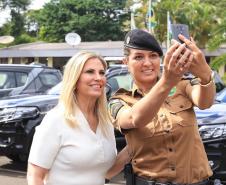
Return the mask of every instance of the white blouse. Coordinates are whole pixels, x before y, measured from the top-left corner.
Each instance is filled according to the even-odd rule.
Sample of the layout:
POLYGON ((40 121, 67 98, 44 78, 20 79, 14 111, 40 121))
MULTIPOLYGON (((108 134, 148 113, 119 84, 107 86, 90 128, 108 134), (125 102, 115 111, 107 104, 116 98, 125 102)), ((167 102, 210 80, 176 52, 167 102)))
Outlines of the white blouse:
POLYGON ((105 182, 105 175, 107 171, 114 163, 116 156, 116 146, 113 126, 109 123, 109 134, 106 138, 102 133, 99 124, 95 133, 91 130, 88 123, 81 111, 76 114, 76 119, 80 127, 72 129, 66 124, 63 118, 63 112, 59 106, 48 112, 40 125, 36 127, 36 131, 34 137, 28 160, 31 163, 50 170, 49 171, 45 184, 48 185, 103 185, 105 182))

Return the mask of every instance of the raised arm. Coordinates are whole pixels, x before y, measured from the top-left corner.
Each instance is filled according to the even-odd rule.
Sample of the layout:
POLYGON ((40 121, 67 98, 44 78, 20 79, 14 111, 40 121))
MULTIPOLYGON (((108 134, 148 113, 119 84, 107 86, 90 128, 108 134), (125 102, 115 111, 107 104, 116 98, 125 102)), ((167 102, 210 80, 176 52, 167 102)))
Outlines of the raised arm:
POLYGON ((193 39, 189 40, 184 37, 185 36, 179 35, 179 37, 187 46, 192 52, 194 57, 191 63, 189 71, 195 76, 199 78, 199 83, 196 85, 192 86, 192 89, 188 90, 190 91, 191 98, 194 104, 201 109, 209 108, 213 103, 215 98, 216 90, 215 85, 213 80, 212 71, 210 67, 207 63, 205 59, 205 57, 201 50, 197 47, 193 39))
POLYGON ((164 61, 164 66, 163 73, 161 77, 158 81, 146 95, 131 107, 124 108, 120 109, 117 115, 117 123, 121 128, 126 129, 138 127, 142 127, 149 123, 154 117, 158 111, 160 107, 167 97, 171 89, 180 81, 182 76, 189 68, 193 57, 188 49, 185 48, 185 44, 179 45, 179 43, 174 43, 167 52, 164 61))

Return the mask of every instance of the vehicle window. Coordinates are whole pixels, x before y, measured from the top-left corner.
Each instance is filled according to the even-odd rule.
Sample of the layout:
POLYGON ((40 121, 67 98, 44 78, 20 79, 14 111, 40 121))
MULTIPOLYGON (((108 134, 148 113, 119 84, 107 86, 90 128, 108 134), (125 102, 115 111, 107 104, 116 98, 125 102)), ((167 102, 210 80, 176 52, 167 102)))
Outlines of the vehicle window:
POLYGON ((28 77, 27 73, 16 72, 16 75, 17 87, 20 87, 25 85, 28 77))
POLYGON ((112 93, 116 92, 119 88, 123 88, 127 90, 131 90, 132 84, 132 79, 130 75, 131 74, 120 74, 122 75, 115 76, 109 79, 108 78, 108 82, 111 87, 111 89, 112 93))
POLYGON ((39 76, 40 79, 43 85, 44 84, 46 86, 51 87, 56 85, 60 81, 56 75, 51 73, 41 73, 39 76))
POLYGON ((24 88, 23 93, 24 94, 28 93, 32 93, 36 92, 35 82, 33 81, 29 83, 29 85, 24 88))
POLYGON ((0 86, 2 89, 4 82, 5 84, 5 82, 7 78, 7 74, 0 72, 0 86))
POLYGON ((15 88, 16 86, 15 78, 14 73, 15 72, 5 72, 1 71, 0 74, 0 85, 1 89, 6 89, 15 88))
POLYGON ((35 84, 37 91, 45 91, 46 88, 44 86, 44 90, 42 90, 44 85, 42 83, 40 79, 41 78, 36 78, 35 80, 35 84))

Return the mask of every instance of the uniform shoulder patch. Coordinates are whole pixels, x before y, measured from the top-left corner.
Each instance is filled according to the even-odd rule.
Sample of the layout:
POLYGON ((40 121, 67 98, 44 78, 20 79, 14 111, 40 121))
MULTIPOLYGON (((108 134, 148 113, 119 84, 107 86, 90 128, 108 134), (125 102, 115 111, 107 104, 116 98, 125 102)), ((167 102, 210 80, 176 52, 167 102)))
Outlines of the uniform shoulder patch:
POLYGON ((190 84, 193 85, 191 86, 199 84, 199 79, 198 78, 194 78, 190 80, 190 84))
POLYGON ((123 101, 119 99, 110 99, 109 103, 108 105, 111 116, 112 116, 115 120, 119 111, 124 105, 123 101))

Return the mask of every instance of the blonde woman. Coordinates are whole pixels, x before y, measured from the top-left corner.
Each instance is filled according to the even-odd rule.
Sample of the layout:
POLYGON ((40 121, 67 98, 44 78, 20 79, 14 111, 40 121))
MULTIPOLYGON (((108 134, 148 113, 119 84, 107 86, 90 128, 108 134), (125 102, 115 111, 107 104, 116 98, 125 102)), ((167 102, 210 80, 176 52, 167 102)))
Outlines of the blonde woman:
POLYGON ((126 155, 118 155, 122 157, 115 163, 116 165, 109 170, 116 160, 116 146, 114 134, 114 130, 111 123, 106 106, 107 105, 104 89, 106 82, 105 71, 107 66, 105 62, 100 56, 90 52, 83 51, 78 53, 70 59, 66 65, 63 78, 61 94, 58 105, 47 114, 40 125, 36 128, 36 132, 33 141, 28 161, 28 168, 27 177, 29 185, 92 185, 103 185, 105 181, 105 177, 110 177, 120 171, 123 167, 126 155))

